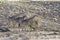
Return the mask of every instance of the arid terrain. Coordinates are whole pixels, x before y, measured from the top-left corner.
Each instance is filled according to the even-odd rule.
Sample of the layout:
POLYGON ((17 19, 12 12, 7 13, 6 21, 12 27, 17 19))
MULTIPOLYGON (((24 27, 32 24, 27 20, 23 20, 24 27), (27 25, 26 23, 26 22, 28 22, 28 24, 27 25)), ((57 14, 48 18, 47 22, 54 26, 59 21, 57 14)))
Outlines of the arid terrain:
POLYGON ((1 2, 0 5, 0 40, 42 40, 43 38, 43 40, 47 39, 45 40, 54 39, 56 40, 60 38, 60 2, 51 2, 53 1, 49 2, 39 2, 41 1, 37 2, 39 1, 35 2, 31 1, 32 2, 23 2, 18 1, 14 2, 1 2))

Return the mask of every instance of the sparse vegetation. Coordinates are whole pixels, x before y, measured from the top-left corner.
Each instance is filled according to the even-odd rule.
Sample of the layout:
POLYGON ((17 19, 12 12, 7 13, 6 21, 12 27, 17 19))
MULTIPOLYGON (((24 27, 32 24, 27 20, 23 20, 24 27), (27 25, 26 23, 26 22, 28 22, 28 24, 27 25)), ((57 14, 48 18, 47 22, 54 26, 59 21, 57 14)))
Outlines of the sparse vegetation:
MULTIPOLYGON (((60 8, 60 2, 2 2, 2 0, 0 0, 1 3, 0 3, 0 33, 1 33, 0 35, 2 34, 5 34, 3 36, 7 35, 10 36, 10 34, 12 34, 12 36, 15 36, 12 38, 13 39, 15 40, 14 37, 16 38, 16 40, 18 39, 20 40, 19 38, 20 38, 19 35, 21 35, 21 34, 24 35, 24 36, 21 37, 25 38, 25 39, 22 40, 25 40, 26 38, 25 36, 29 37, 29 38, 32 37, 32 38, 36 36, 33 36, 34 35, 37 34, 37 35, 40 35, 38 36, 39 37, 39 40, 40 40, 41 35, 48 35, 48 34, 52 34, 53 35, 53 34, 57 34, 57 35, 60 34, 60 12, 59 12, 59 8, 60 8), (3 28, 4 27, 7 28, 9 32, 7 32, 7 30, 3 28), (6 34, 6 33, 10 33, 10 34, 6 34), (5 32, 2 32, 2 31, 5 31, 5 32), (52 33, 49 33, 49 32, 52 32, 52 33), (20 13, 22 13, 22 15, 20 13), (35 14, 36 16, 34 16, 35 14), (25 16, 27 16, 25 17, 25 16), (55 32, 53 33, 53 32, 55 32), (56 32, 58 32, 56 33, 56 32), (30 34, 30 33, 32 33, 30 34), (16 35, 16 34, 18 34, 16 35), (17 14, 18 14, 18 15, 17 14), (20 14, 20 15, 19 15, 20 14), (17 16, 16 15, 17 15, 17 16), (19 15, 19 16, 18 15, 19 15), (5 30, 6 30, 6 31, 5 30), (28 36, 27 35, 28 35, 28 36), (32 37, 33 36, 33 37, 32 37)), ((37 37, 36 37, 38 39, 37 37)), ((45 36, 46 37, 46 36, 45 36)))

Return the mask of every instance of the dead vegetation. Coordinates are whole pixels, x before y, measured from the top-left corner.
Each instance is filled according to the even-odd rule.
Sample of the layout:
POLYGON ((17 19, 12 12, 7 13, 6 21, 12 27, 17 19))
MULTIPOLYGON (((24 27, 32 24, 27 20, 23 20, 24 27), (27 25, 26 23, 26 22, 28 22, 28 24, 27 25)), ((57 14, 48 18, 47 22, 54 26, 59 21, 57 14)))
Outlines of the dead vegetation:
MULTIPOLYGON (((25 29, 23 28, 28 29, 30 29, 36 31, 37 30, 42 31, 40 30, 45 31, 51 31, 56 30, 54 31, 59 30, 60 32, 60 16, 59 12, 60 14, 59 10, 60 6, 59 5, 60 3, 58 2, 16 2, 12 3, 14 2, 8 2, 10 3, 6 2, 8 3, 3 2, 1 3, 0 4, 0 11, 1 9, 0 14, 0 24, 4 24, 6 28, 13 28, 12 30, 15 28, 20 28, 25 29), (7 7, 7 5, 8 5, 8 6, 7 7), (6 26, 7 26, 8 27, 6 27, 6 26)), ((1 27, 4 25, 0 25, 1 27)))

